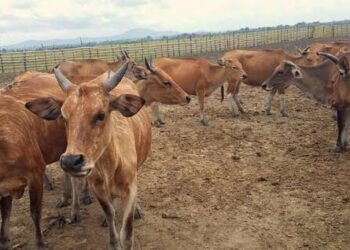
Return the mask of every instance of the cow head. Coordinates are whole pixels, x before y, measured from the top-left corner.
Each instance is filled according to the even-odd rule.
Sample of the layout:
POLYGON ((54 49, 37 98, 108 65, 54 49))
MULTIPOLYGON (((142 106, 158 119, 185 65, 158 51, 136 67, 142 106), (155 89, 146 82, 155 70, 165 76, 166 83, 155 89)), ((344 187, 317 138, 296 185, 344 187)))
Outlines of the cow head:
POLYGON ((319 55, 324 57, 332 61, 336 65, 338 69, 338 73, 335 74, 332 79, 332 95, 330 96, 328 101, 331 106, 338 108, 344 108, 350 106, 350 68, 349 64, 350 58, 350 53, 345 50, 338 53, 337 57, 328 53, 320 52, 319 55))
POLYGON ((105 74, 91 81, 76 85, 72 83, 57 69, 55 69, 55 75, 60 86, 67 94, 67 96, 64 102, 59 102, 51 98, 42 98, 26 103, 26 108, 42 118, 50 120, 56 119, 61 116, 66 122, 67 146, 66 152, 60 157, 61 166, 64 170, 77 177, 88 175, 102 155, 109 153, 105 151, 111 140, 112 130, 112 123, 118 122, 118 116, 111 116, 112 111, 119 111, 123 116, 128 117, 135 115, 142 107, 145 101, 140 97, 135 95, 125 94, 119 96, 115 96, 110 93, 118 84, 121 80, 127 69, 129 63, 125 63, 118 71, 109 78, 105 74))
POLYGON ((217 63, 221 66, 226 68, 227 69, 227 73, 229 74, 231 78, 237 79, 238 78, 242 80, 246 80, 248 78, 247 74, 244 70, 242 65, 238 59, 236 58, 219 58, 217 61, 217 63))
POLYGON ((149 61, 145 58, 145 63, 146 67, 139 66, 135 66, 132 71, 132 72, 137 79, 136 84, 138 85, 138 89, 141 95, 146 101, 147 104, 154 102, 159 102, 165 104, 188 104, 191 99, 187 93, 163 70, 155 66, 152 62, 152 60, 149 61))
POLYGON ((122 50, 124 51, 121 51, 122 56, 120 57, 118 56, 117 58, 120 63, 124 63, 128 62, 129 63, 128 70, 131 72, 134 67, 136 66, 136 62, 131 58, 130 57, 127 51, 126 50, 122 50))
POLYGON ((272 89, 279 88, 285 88, 287 87, 295 81, 303 78, 303 75, 300 69, 297 65, 290 61, 282 61, 275 69, 272 75, 262 84, 262 88, 268 91, 271 91, 272 89))
POLYGON ((316 50, 312 47, 308 47, 303 50, 299 49, 298 50, 300 54, 303 59, 302 61, 304 65, 314 65, 319 63, 323 60, 317 55, 317 50, 316 50))

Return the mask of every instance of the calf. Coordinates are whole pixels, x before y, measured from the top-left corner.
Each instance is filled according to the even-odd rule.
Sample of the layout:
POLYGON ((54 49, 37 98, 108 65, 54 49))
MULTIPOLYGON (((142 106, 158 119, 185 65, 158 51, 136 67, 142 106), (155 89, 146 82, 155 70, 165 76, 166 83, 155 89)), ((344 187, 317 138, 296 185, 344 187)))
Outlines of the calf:
MULTIPOLYGON (((329 60, 315 66, 305 66, 297 65, 289 61, 282 61, 270 77, 263 83, 262 87, 266 90, 270 91, 275 88, 282 87, 287 87, 291 84, 295 84, 301 91, 317 100, 318 101, 323 104, 329 104, 329 100, 333 93, 333 77, 337 70, 336 66, 329 60)), ((335 152, 341 152, 345 150, 347 145, 347 119, 349 110, 345 109, 337 109, 338 136, 336 146, 332 151, 335 152)))
POLYGON ((119 244, 124 249, 133 249, 133 219, 137 190, 137 171, 146 159, 150 150, 151 140, 151 128, 149 119, 145 109, 141 109, 145 102, 138 94, 136 90, 115 88, 121 80, 129 64, 125 63, 120 70, 109 78, 105 74, 91 81, 77 85, 73 84, 55 68, 55 74, 61 88, 68 94, 64 102, 57 101, 52 98, 43 98, 34 100, 25 105, 34 113, 44 119, 56 119, 61 116, 65 120, 67 129, 67 148, 60 160, 63 170, 77 177, 86 177, 89 185, 104 211, 109 227, 110 238, 109 243, 111 249, 119 249, 119 244), (117 197, 121 198, 124 212, 120 238, 117 233, 114 219, 115 215, 115 210, 113 206, 113 200, 117 197))
MULTIPOLYGON (((283 50, 273 50, 269 49, 267 50, 256 51, 242 50, 235 50, 225 53, 220 60, 224 62, 230 60, 235 60, 235 63, 246 72, 249 77, 245 79, 239 79, 234 76, 230 76, 229 78, 227 90, 229 102, 229 106, 232 116, 236 117, 239 115, 238 110, 243 113, 245 112, 238 97, 239 89, 241 82, 251 86, 260 86, 270 76, 281 61, 288 60, 300 64, 311 65, 318 61, 317 54, 305 51, 303 55, 297 56, 291 55, 283 50), (238 108, 237 110, 234 103, 238 108)), ((267 104, 266 113, 267 115, 271 115, 271 108, 274 95, 278 92, 280 96, 280 111, 283 116, 287 117, 288 115, 285 108, 285 92, 286 88, 284 86, 274 87, 269 96, 267 104)))

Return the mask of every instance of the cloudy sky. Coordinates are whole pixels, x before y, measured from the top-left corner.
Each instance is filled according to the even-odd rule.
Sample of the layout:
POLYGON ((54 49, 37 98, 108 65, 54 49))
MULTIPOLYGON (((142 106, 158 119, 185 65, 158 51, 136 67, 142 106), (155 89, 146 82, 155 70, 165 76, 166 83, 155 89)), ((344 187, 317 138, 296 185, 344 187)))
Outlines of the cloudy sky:
POLYGON ((255 27, 272 26, 280 24, 294 24, 298 22, 327 21, 349 19, 349 0, 336 0, 330 1, 312 0, 199 0, 20 0, 0 0, 0 46, 20 42, 24 40, 41 40, 61 38, 91 37, 106 36, 123 32, 135 28, 149 28, 159 30, 170 30, 182 32, 235 30, 244 27, 255 27))

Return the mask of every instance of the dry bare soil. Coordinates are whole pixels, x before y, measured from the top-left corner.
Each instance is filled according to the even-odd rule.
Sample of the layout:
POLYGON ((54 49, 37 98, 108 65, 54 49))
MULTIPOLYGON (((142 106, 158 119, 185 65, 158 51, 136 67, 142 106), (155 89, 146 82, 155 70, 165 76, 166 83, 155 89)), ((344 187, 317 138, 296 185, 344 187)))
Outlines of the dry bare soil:
MULTIPOLYGON (((341 249, 350 249, 350 153, 338 155, 331 154, 327 151, 335 143, 336 125, 332 119, 330 110, 305 97, 294 87, 290 88, 287 95, 286 102, 290 117, 282 118, 278 111, 278 103, 276 98, 272 117, 264 114, 266 94, 263 90, 243 85, 241 89, 241 96, 249 112, 238 118, 230 118, 226 101, 221 105, 218 91, 206 100, 206 112, 210 122, 210 127, 202 127, 199 122, 198 104, 196 99, 187 107, 171 106, 162 106, 162 111, 166 125, 162 129, 154 128, 152 152, 139 175, 139 202, 145 213, 145 218, 135 223, 135 249, 341 249)), ((55 190, 44 194, 43 218, 42 223, 49 249, 107 249, 108 229, 100 227, 101 210, 96 201, 88 206, 82 206, 82 222, 77 225, 66 224, 61 229, 56 225, 49 226, 52 217, 60 215, 70 217, 70 207, 60 209, 55 207, 62 191, 62 170, 56 165, 48 167, 48 173, 54 178, 55 190)), ((11 223, 12 245, 19 249, 34 249, 34 239, 33 226, 30 218, 28 194, 24 198, 15 202, 11 223)))

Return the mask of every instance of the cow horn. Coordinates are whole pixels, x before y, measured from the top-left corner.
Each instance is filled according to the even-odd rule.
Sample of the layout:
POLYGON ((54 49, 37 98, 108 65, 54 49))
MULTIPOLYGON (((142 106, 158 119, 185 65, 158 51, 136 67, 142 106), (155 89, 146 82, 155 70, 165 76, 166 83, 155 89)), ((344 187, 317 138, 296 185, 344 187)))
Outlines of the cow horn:
POLYGON ((298 50, 301 55, 307 55, 308 51, 311 47, 309 47, 311 46, 307 47, 303 50, 302 51, 299 47, 298 50))
POLYGON ((290 61, 284 61, 286 65, 297 68, 299 67, 294 63, 290 61))
POLYGON ((334 63, 338 65, 339 63, 339 59, 335 56, 331 54, 323 52, 317 52, 317 55, 323 56, 329 59, 334 63))
POLYGON ((155 68, 153 64, 152 60, 151 58, 149 62, 146 57, 145 59, 145 64, 148 70, 154 73, 155 72, 155 68))
POLYGON ((119 70, 115 73, 108 79, 104 82, 104 89, 108 92, 109 92, 115 88, 117 86, 124 76, 128 68, 128 61, 127 61, 118 69, 119 70))
POLYGON ((126 58, 130 59, 128 52, 125 50, 124 49, 124 53, 126 57, 126 58))
POLYGON ((58 68, 54 68, 54 73, 59 85, 63 91, 67 92, 73 84, 73 83, 66 78, 61 72, 58 68))

